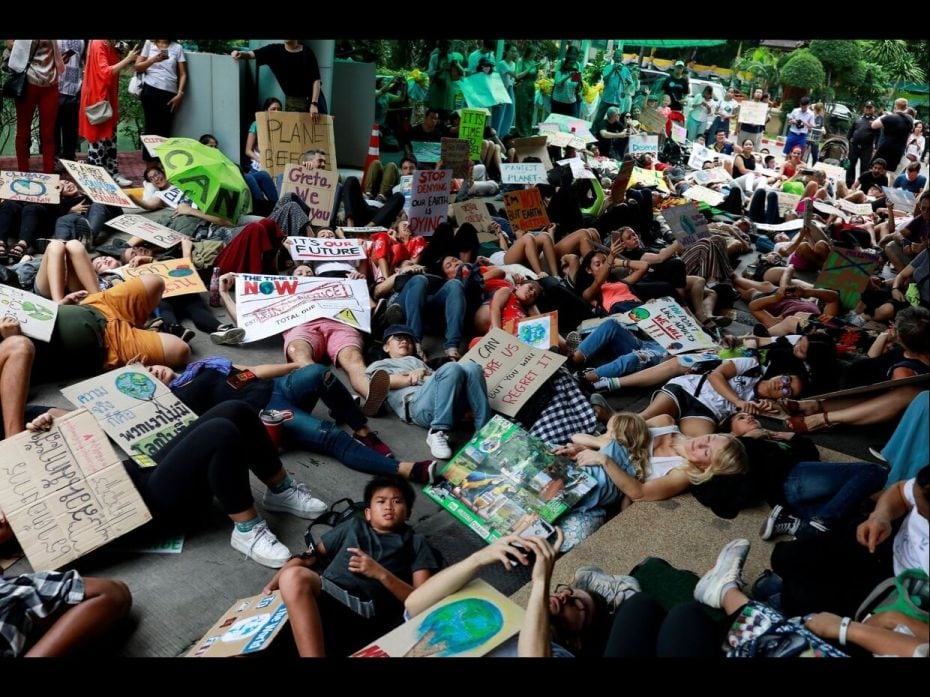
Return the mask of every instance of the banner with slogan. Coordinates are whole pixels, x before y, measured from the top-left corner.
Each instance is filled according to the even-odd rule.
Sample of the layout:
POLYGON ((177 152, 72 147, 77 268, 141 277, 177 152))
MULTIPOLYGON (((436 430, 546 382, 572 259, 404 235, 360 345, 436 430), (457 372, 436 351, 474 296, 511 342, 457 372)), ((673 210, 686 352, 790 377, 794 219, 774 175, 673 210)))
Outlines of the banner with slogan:
POLYGON ((60 177, 56 174, 48 174, 37 172, 0 171, 0 200, 10 200, 41 204, 58 204, 60 200, 60 177))
POLYGON ((328 226, 332 216, 333 204, 339 177, 338 172, 318 169, 312 169, 304 165, 290 164, 285 169, 280 192, 282 196, 290 192, 295 193, 309 208, 308 217, 311 224, 315 226, 328 226))
POLYGON ((713 349, 717 348, 715 342, 679 304, 670 298, 665 297, 650 300, 638 307, 634 308, 627 313, 630 320, 635 321, 638 328, 663 347, 669 353, 674 355, 691 351, 713 349))
POLYGON ((184 657, 190 658, 218 658, 251 654, 267 648, 288 621, 287 609, 279 591, 276 590, 269 594, 262 593, 251 597, 237 600, 204 635, 184 657))
POLYGON ((159 156, 155 149, 167 140, 167 138, 163 136, 151 134, 143 134, 139 136, 142 143, 151 157, 159 158, 159 156))
POLYGON ((162 261, 155 261, 135 267, 127 266, 121 267, 115 271, 126 279, 137 278, 147 275, 157 275, 165 281, 165 288, 162 297, 167 298, 183 295, 208 292, 191 260, 182 258, 162 261))
POLYGON ((155 378, 139 365, 129 365, 63 388, 61 392, 77 409, 86 408, 104 431, 143 468, 155 466, 154 456, 187 426, 199 417, 173 394, 168 387, 155 378))
POLYGON ((504 184, 514 184, 531 185, 548 182, 545 165, 540 162, 533 162, 529 163, 502 163, 501 168, 501 182, 504 184))
POLYGON ((236 300, 237 324, 247 332, 244 341, 249 342, 276 335, 285 330, 315 319, 331 319, 364 332, 370 332, 370 297, 365 279, 352 280, 308 277, 287 277, 268 275, 236 274, 236 300))
POLYGON ((739 105, 738 122, 751 125, 764 125, 767 119, 768 106, 764 102, 759 102, 744 100, 739 105))
POLYGON ((459 362, 471 362, 482 366, 487 385, 489 402, 492 409, 508 416, 514 417, 524 405, 567 359, 557 354, 532 348, 501 329, 494 328, 477 342, 472 349, 461 358, 459 362))
POLYGON ((58 312, 58 304, 51 300, 30 292, 9 286, 4 284, 0 284, 0 317, 13 317, 19 322, 22 333, 28 337, 42 341, 48 342, 53 332, 58 312))
POLYGON ((658 135, 631 135, 628 142, 629 148, 630 155, 642 155, 648 153, 658 155, 658 135))
POLYGON ((683 247, 688 247, 700 240, 711 236, 705 217, 692 202, 687 204, 664 209, 662 213, 673 234, 683 247))
POLYGON ((363 244, 357 239, 296 237, 288 237, 285 243, 288 247, 292 258, 296 261, 319 261, 364 260, 366 256, 363 244))
POLYGON ((509 220, 514 228, 525 231, 539 230, 549 225, 550 223, 539 189, 533 188, 504 193, 505 210, 509 220))
MULTIPOLYGON (((552 169, 552 163, 548 153, 547 142, 547 136, 541 135, 531 137, 517 138, 512 141, 515 152, 515 157, 518 162, 525 164, 533 164, 531 163, 526 163, 526 158, 531 157, 538 158, 546 171, 552 169)), ((552 124, 553 128, 558 128, 558 125, 552 124)), ((502 166, 508 166, 505 162, 502 166)))
POLYGON ((186 236, 143 216, 134 214, 125 214, 107 221, 107 225, 130 235, 138 237, 159 247, 167 249, 183 241, 186 236))
POLYGON ((490 239, 480 241, 496 241, 496 235, 492 235, 489 231, 490 224, 493 222, 487 207, 484 202, 473 199, 458 203, 451 204, 451 215, 455 217, 456 222, 460 226, 466 223, 473 225, 476 229, 479 235, 479 240, 482 235, 491 235, 490 239))
POLYGON ((448 213, 452 181, 452 174, 450 170, 418 170, 414 172, 410 208, 408 215, 410 234, 418 234, 427 237, 432 236, 437 226, 446 220, 448 213))
POLYGON ((314 124, 309 112, 270 111, 256 113, 257 134, 262 168, 275 178, 283 174, 286 164, 300 164, 302 155, 308 151, 318 149, 325 152, 327 160, 326 170, 338 172, 333 125, 333 117, 328 115, 319 115, 319 122, 314 124))
POLYGON ((79 188, 83 190, 93 202, 126 208, 138 208, 116 183, 104 168, 84 163, 62 159, 61 163, 72 177, 79 188))
POLYGON ((58 569, 144 524, 152 517, 119 458, 91 414, 82 409, 56 419, 49 431, 35 432, 25 431, 0 442, 0 506, 33 570, 40 571, 58 569))
POLYGON ((470 153, 472 144, 471 141, 460 138, 444 138, 441 139, 441 159, 443 167, 451 170, 454 178, 465 178, 469 172, 469 165, 472 159, 470 153))
POLYGON ((463 78, 459 82, 464 98, 469 108, 489 108, 499 104, 511 104, 512 101, 499 73, 487 73, 479 72, 463 78))
POLYGON ((816 287, 821 287, 838 291, 844 309, 853 309, 859 301, 861 293, 866 289, 872 276, 880 266, 882 260, 875 255, 862 251, 834 248, 830 253, 815 282, 816 287))
POLYGON ((469 156, 471 160, 476 160, 480 159, 488 113, 483 109, 463 109, 460 113, 459 138, 466 140, 470 143, 469 156))

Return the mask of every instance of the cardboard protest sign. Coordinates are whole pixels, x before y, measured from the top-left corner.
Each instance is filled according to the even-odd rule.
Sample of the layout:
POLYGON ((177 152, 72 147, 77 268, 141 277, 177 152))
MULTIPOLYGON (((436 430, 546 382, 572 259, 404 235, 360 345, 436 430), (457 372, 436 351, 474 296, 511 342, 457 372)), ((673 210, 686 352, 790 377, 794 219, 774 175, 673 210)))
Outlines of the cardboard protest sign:
POLYGON ((687 141, 687 128, 676 123, 672 123, 671 128, 671 137, 674 142, 681 144, 685 144, 687 141))
POLYGON ((762 102, 758 102, 746 100, 739 103, 738 123, 753 125, 765 125, 767 118, 768 106, 762 102))
POLYGON ((876 271, 881 262, 880 258, 866 252, 847 249, 834 248, 830 253, 815 282, 815 286, 839 291, 841 301, 844 309, 851 309, 855 307, 863 290, 868 286, 870 278, 876 271))
POLYGON ((381 226, 360 226, 350 227, 349 226, 338 228, 345 234, 347 234, 351 237, 368 237, 373 234, 381 232, 389 232, 388 228, 381 226))
POLYGON ((166 141, 167 141, 167 138, 163 136, 151 134, 143 134, 139 136, 143 145, 151 157, 157 158, 160 155, 156 152, 156 148, 166 141))
POLYGON ((138 208, 116 183, 104 168, 84 163, 62 159, 61 163, 72 177, 79 188, 83 190, 93 202, 128 208, 138 208))
POLYGON ((546 227, 550 222, 538 188, 534 188, 509 192, 504 194, 505 211, 508 218, 514 228, 525 231, 537 230, 546 227))
POLYGON ((568 458, 555 455, 544 442, 501 416, 494 416, 441 470, 441 480, 423 489, 426 494, 488 543, 504 535, 517 534, 526 537, 536 535, 546 537, 554 531, 552 523, 594 487, 595 482, 592 476, 568 458))
POLYGON ((288 616, 286 606, 278 590, 267 595, 261 594, 237 600, 203 636, 185 657, 226 657, 250 654, 267 648, 287 622, 288 616))
POLYGON ((712 189, 699 185, 695 185, 687 188, 683 193, 684 196, 694 201, 703 202, 711 206, 716 206, 723 202, 724 198, 722 194, 712 189))
POLYGON ((832 179, 835 181, 845 181, 846 172, 845 169, 837 165, 833 165, 818 161, 814 164, 813 168, 816 170, 821 170, 826 172, 828 179, 832 179))
POLYGON ((698 170, 693 173, 694 182, 699 185, 706 186, 715 183, 723 183, 730 182, 732 178, 723 167, 713 167, 715 168, 698 170))
POLYGON ((441 142, 419 141, 412 141, 411 143, 414 159, 421 164, 430 164, 439 162, 441 158, 441 142))
POLYGON ((125 279, 138 278, 147 275, 157 275, 165 281, 165 287, 162 297, 167 298, 183 295, 208 292, 191 259, 172 259, 163 261, 156 261, 135 267, 125 266, 117 270, 125 279))
POLYGON ((183 429, 198 417, 162 383, 138 365, 129 365, 63 388, 61 392, 76 408, 86 408, 108 435, 143 468, 155 466, 154 456, 183 429))
POLYGON ((525 163, 526 157, 533 157, 538 158, 546 171, 552 169, 552 163, 548 153, 547 144, 547 136, 532 136, 534 137, 517 138, 512 141, 515 152, 516 159, 521 163, 525 163))
POLYGON ((450 169, 442 170, 417 170, 414 175, 410 210, 408 214, 410 232, 415 235, 431 236, 438 225, 446 220, 448 212, 452 181, 452 175, 450 169))
POLYGON ((538 349, 546 350, 559 345, 558 322, 558 311, 553 311, 545 313, 526 317, 511 321, 506 324, 505 329, 524 343, 538 349))
POLYGON ((658 155, 658 135, 631 135, 628 140, 628 152, 632 155, 637 156, 649 153, 658 155))
POLYGON ((532 163, 503 163, 501 166, 501 182, 504 184, 528 184, 547 183, 546 168, 543 163, 530 162, 532 163))
POLYGON ((568 133, 572 133, 586 143, 598 140, 594 137, 589 128, 589 122, 581 119, 561 114, 551 114, 546 118, 545 123, 550 124, 557 124, 561 132, 568 133))
POLYGON ((468 107, 473 108, 489 108, 499 104, 511 104, 512 100, 503 84, 500 73, 488 73, 478 72, 460 80, 459 84, 468 107))
POLYGON ((237 274, 236 281, 236 298, 237 324, 247 332, 244 341, 248 342, 276 335, 285 330, 315 319, 328 318, 365 332, 369 332, 371 315, 368 288, 364 279, 353 280, 309 277, 291 277, 237 274))
POLYGON ((795 212, 801 200, 801 196, 796 194, 789 193, 784 191, 778 190, 776 193, 778 201, 778 205, 779 211, 782 216, 788 211, 795 212))
POLYGON ((661 114, 657 110, 651 109, 643 108, 638 119, 641 126, 650 133, 657 134, 665 134, 667 118, 661 114))
POLYGON ((53 301, 38 295, 4 284, 0 284, 0 317, 13 317, 19 322, 22 333, 28 337, 42 341, 48 342, 53 332, 58 312, 58 304, 53 301))
POLYGON ((441 143, 441 159, 444 167, 451 169, 454 178, 465 178, 468 174, 468 166, 473 158, 470 157, 471 141, 460 138, 442 138, 441 143))
POLYGON ((630 319, 636 322, 637 327, 673 355, 698 350, 715 349, 716 345, 713 339, 703 331, 697 323, 677 302, 666 297, 649 300, 641 306, 632 309, 627 314, 630 319))
POLYGON ((151 516, 120 460, 90 413, 82 409, 55 420, 49 431, 36 433, 25 431, 0 443, 0 505, 34 571, 58 569, 151 520, 151 516))
POLYGON ((529 399, 556 371, 567 360, 563 356, 531 348, 503 330, 494 328, 483 337, 460 361, 477 363, 482 366, 487 384, 489 402, 492 409, 508 416, 514 416, 529 399))
POLYGON ((916 198, 912 192, 902 189, 882 186, 882 190, 885 195, 886 201, 897 209, 895 215, 902 213, 906 215, 913 211, 916 204, 916 198))
POLYGON ((48 174, 37 172, 0 171, 0 200, 8 200, 42 204, 58 204, 60 200, 60 177, 56 174, 48 174))
MULTIPOLYGON (((479 237, 483 234, 489 234, 489 227, 493 221, 485 203, 472 199, 463 202, 452 204, 451 215, 455 217, 456 222, 460 226, 466 223, 473 225, 479 233, 479 237)), ((492 241, 496 239, 496 235, 492 235, 492 241)))
POLYGON ((132 214, 125 214, 107 221, 107 225, 130 235, 138 237, 159 247, 167 249, 178 244, 186 238, 186 236, 140 215, 132 214))
POLYGON ((635 166, 631 160, 624 161, 619 170, 616 178, 611 188, 611 199, 614 204, 620 203, 624 200, 626 191, 629 187, 635 166))
POLYGON ((673 234, 683 247, 688 247, 700 240, 711 236, 705 217, 692 202, 687 204, 664 209, 662 213, 673 234))
POLYGON ((309 112, 270 111, 272 112, 256 112, 257 135, 262 169, 268 172, 274 179, 283 174, 286 164, 300 164, 303 153, 315 149, 319 149, 325 152, 327 157, 327 170, 337 172, 337 160, 332 116, 319 114, 319 123, 314 123, 309 112))
POLYGON ((662 171, 647 169, 634 166, 632 172, 629 182, 629 186, 634 186, 637 184, 648 187, 655 187, 659 190, 668 193, 669 189, 662 171))
POLYGON ((522 624, 525 611, 482 579, 472 579, 469 583, 357 652, 351 657, 364 658, 408 657, 479 657, 486 654, 518 632, 522 624))
POLYGON ((332 215, 333 203, 338 182, 338 172, 318 169, 312 169, 306 166, 290 164, 285 169, 281 189, 281 196, 293 191, 309 208, 308 217, 312 226, 328 226, 332 215))
POLYGON ((595 175, 590 170, 586 168, 585 164, 580 157, 576 157, 557 161, 559 166, 569 165, 573 176, 576 179, 594 179, 595 175))
POLYGON ((366 254, 363 245, 358 239, 297 237, 289 237, 286 242, 292 258, 296 261, 334 261, 365 260, 366 254))
POLYGON ((471 160, 476 160, 480 158, 484 138, 484 134, 488 113, 483 109, 463 109, 460 113, 459 138, 468 141, 470 144, 469 156, 471 160))
POLYGON ((837 207, 852 215, 867 216, 871 216, 873 212, 871 205, 867 203, 863 203, 859 204, 850 202, 843 199, 838 199, 836 202, 837 207))

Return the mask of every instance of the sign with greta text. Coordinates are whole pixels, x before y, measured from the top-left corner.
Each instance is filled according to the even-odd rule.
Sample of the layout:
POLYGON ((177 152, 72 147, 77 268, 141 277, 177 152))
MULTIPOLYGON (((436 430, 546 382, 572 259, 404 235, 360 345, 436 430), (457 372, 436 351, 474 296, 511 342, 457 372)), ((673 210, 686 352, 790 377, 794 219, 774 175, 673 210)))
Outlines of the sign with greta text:
POLYGON ((362 243, 356 239, 326 238, 296 237, 287 237, 287 243, 292 258, 296 261, 351 261, 364 260, 366 256, 362 243))
POLYGON ((330 319, 365 332, 370 332, 370 305, 368 288, 365 279, 348 280, 344 279, 241 274, 236 275, 236 300, 237 324, 247 332, 244 341, 248 342, 276 335, 283 331, 315 319, 330 319))
POLYGON ((468 141, 470 145, 469 150, 469 157, 472 161, 480 159, 484 137, 484 133, 488 116, 487 111, 483 109, 463 109, 461 113, 459 129, 459 138, 468 141))
POLYGON ((508 218, 514 228, 525 231, 539 230, 549 225, 550 223, 539 189, 533 188, 504 193, 505 210, 508 218))
POLYGON ((546 169, 544 164, 540 162, 533 162, 529 163, 503 163, 501 166, 501 183, 508 184, 534 185, 538 183, 547 183, 546 169))
POLYGON ((237 600, 204 635, 185 656, 190 658, 207 657, 215 658, 250 654, 266 649, 288 621, 288 612, 280 593, 276 590, 269 594, 260 594, 247 598, 237 600))
POLYGON ((281 196, 293 191, 309 208, 308 215, 310 224, 318 227, 329 225, 332 213, 334 199, 339 176, 337 172, 318 169, 312 169, 304 165, 290 164, 285 169, 281 189, 281 196))
POLYGON ((715 342, 677 302, 666 297, 649 300, 641 306, 634 308, 627 313, 629 319, 636 322, 637 327, 662 346, 669 353, 674 355, 696 350, 707 350, 716 348, 715 342))
POLYGON ((262 169, 270 173, 274 179, 283 174, 287 164, 300 164, 303 154, 311 150, 321 149, 326 155, 327 163, 326 170, 337 172, 337 162, 333 124, 333 117, 328 115, 318 115, 319 120, 316 124, 308 112, 269 111, 256 113, 257 135, 262 169))
POLYGON ((80 162, 62 159, 61 163, 72 177, 79 188, 83 190, 93 202, 126 208, 138 208, 116 183, 105 169, 101 167, 80 162))
POLYGON ((197 293, 205 293, 207 290, 191 260, 182 258, 162 261, 155 261, 135 267, 127 266, 121 267, 118 271, 125 279, 140 278, 146 275, 157 275, 165 281, 165 287, 162 297, 166 298, 197 293))
POLYGON ((119 458, 91 414, 82 409, 57 419, 47 432, 26 431, 0 442, 0 505, 34 571, 58 569, 151 520, 151 516, 119 458))
POLYGON ((125 214, 107 221, 107 225, 121 231, 140 238, 162 248, 169 248, 178 244, 187 237, 163 225, 157 223, 148 218, 134 214, 125 214))
POLYGON ((85 408, 109 436, 142 467, 155 466, 154 455, 198 417, 162 383, 138 365, 129 365, 63 388, 60 392, 78 408, 85 408))
POLYGON ((56 174, 48 174, 37 172, 0 171, 0 200, 10 200, 41 204, 58 204, 60 200, 60 177, 56 174))
POLYGON ((565 357, 546 351, 534 349, 501 329, 494 328, 480 340, 460 361, 478 363, 482 368, 487 385, 489 403, 492 409, 511 417, 515 416, 522 407, 555 372, 566 361, 565 357))
POLYGON ((418 170, 414 172, 412 188, 410 210, 408 214, 410 233, 416 235, 431 236, 438 225, 446 220, 448 213, 452 181, 452 174, 449 169, 442 170, 418 170))

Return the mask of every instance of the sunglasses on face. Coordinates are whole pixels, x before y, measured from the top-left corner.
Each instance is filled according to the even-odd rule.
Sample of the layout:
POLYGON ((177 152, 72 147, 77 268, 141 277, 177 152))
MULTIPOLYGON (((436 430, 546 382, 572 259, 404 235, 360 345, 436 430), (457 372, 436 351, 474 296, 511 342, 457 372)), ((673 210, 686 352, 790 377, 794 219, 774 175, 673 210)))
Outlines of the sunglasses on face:
POLYGON ((779 380, 781 384, 780 393, 785 396, 789 396, 792 394, 791 385, 791 380, 790 376, 781 376, 779 380))

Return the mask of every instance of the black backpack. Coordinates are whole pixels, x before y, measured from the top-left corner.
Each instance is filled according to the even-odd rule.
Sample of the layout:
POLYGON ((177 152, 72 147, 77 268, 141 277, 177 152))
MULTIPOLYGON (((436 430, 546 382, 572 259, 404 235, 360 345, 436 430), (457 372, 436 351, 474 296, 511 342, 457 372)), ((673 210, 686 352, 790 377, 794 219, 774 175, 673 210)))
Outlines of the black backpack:
POLYGON ((308 548, 314 546, 314 541, 311 530, 318 525, 325 525, 333 528, 357 515, 362 516, 367 505, 363 502, 356 502, 347 497, 338 500, 333 503, 328 510, 322 513, 309 524, 305 532, 304 538, 308 548))

